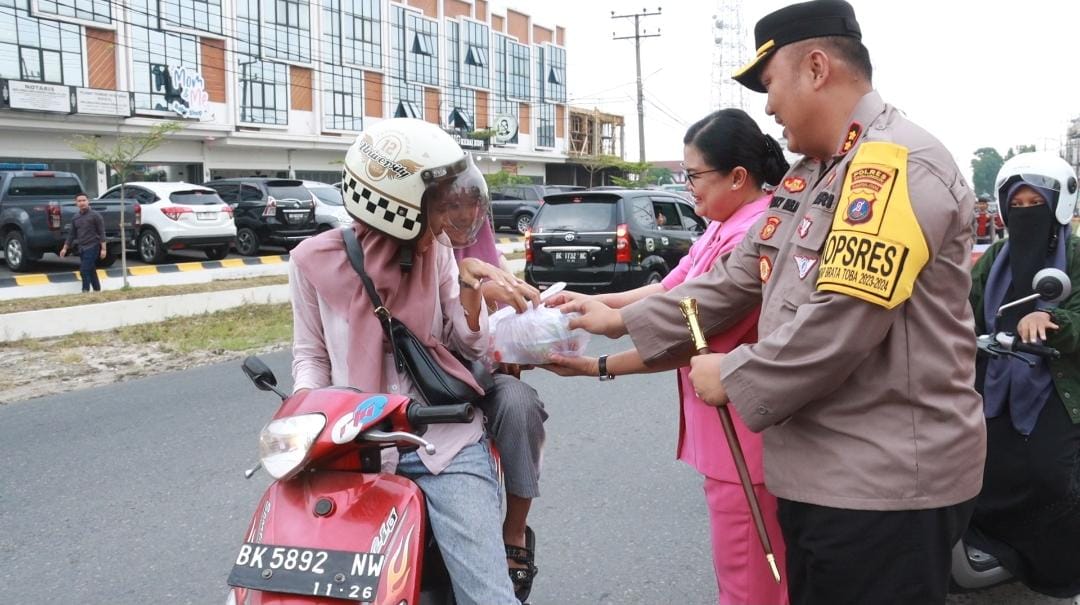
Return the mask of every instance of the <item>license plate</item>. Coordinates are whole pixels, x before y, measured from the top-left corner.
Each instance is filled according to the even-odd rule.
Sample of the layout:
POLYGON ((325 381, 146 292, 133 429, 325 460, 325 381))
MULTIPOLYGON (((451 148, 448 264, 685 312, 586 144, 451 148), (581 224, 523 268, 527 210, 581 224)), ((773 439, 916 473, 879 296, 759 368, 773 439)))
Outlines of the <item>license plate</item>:
POLYGON ((588 257, 588 252, 582 251, 557 251, 553 253, 553 260, 558 263, 573 265, 583 265, 587 263, 588 257))
POLYGON ((264 591, 316 596, 363 602, 375 602, 385 556, 381 554, 302 548, 253 543, 243 543, 228 579, 228 585, 264 591))
POLYGON ((308 212, 305 211, 301 212, 285 212, 287 221, 291 224, 305 223, 308 217, 308 212))
POLYGON ((196 216, 198 220, 213 220, 217 218, 217 212, 196 212, 196 216))

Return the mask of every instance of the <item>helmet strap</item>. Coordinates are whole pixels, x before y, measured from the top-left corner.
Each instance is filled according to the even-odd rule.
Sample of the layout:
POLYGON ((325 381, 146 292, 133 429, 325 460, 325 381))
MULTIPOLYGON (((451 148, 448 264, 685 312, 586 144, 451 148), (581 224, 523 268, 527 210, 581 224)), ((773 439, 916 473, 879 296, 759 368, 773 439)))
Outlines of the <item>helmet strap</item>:
POLYGON ((409 273, 413 267, 414 261, 414 247, 410 244, 399 247, 399 263, 402 273, 409 273))

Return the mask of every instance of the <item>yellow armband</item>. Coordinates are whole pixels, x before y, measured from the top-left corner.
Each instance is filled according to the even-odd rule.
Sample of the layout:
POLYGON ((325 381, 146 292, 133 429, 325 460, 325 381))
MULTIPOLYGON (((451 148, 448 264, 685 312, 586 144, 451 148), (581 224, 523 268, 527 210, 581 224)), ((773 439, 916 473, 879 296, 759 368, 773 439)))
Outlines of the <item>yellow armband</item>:
POLYGON ((897 144, 882 142, 866 142, 860 146, 847 171, 837 210, 822 254, 817 289, 844 294, 891 309, 908 299, 912 294, 916 278, 929 259, 928 247, 915 215, 909 195, 906 171, 908 149, 897 144))

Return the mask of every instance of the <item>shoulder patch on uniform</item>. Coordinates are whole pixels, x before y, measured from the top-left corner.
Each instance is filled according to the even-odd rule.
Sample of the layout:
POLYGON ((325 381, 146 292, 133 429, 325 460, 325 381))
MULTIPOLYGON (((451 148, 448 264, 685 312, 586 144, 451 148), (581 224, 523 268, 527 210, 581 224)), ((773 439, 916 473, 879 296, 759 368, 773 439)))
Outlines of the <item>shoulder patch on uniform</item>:
POLYGON ((907 181, 907 148, 893 143, 881 142, 866 142, 860 146, 846 173, 840 198, 840 207, 834 216, 832 227, 821 256, 817 284, 818 290, 841 293, 891 309, 908 299, 912 294, 917 276, 929 258, 929 251, 909 197, 907 181))

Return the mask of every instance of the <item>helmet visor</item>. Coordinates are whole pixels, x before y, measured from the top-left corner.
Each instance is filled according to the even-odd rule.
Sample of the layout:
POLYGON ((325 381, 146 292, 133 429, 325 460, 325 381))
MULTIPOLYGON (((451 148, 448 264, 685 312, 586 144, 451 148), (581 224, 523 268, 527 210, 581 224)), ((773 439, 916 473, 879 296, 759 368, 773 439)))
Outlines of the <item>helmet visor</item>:
POLYGON ((478 234, 490 212, 490 200, 487 185, 482 173, 472 161, 470 155, 450 166, 423 172, 428 185, 424 195, 424 211, 428 226, 437 241, 455 248, 464 248, 475 243, 478 234))

